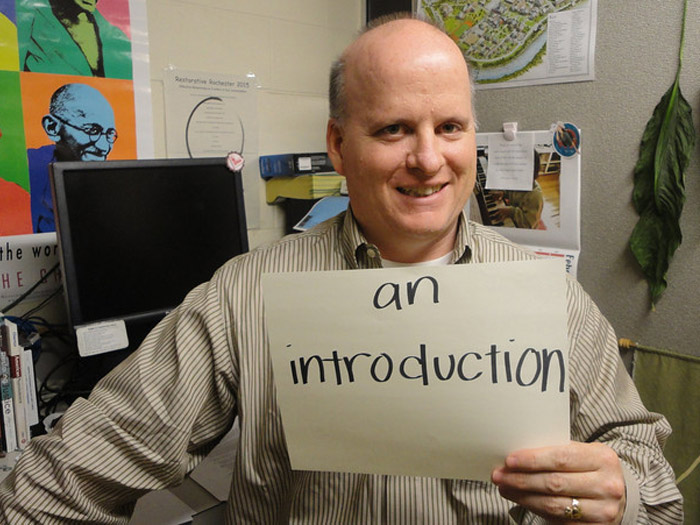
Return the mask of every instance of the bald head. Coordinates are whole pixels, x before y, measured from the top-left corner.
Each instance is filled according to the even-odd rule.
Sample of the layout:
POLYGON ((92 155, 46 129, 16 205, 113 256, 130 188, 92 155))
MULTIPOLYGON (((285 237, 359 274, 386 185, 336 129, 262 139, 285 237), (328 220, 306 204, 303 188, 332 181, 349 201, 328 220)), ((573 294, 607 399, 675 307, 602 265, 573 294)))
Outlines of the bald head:
POLYGON ((369 76, 381 73, 382 64, 393 64, 416 60, 417 64, 429 67, 439 57, 458 57, 463 64, 464 85, 473 103, 473 89, 466 60, 459 48, 444 30, 431 22, 416 18, 408 12, 380 18, 370 23, 331 66, 329 90, 329 112, 331 118, 340 121, 347 116, 348 106, 348 82, 364 82, 369 76))
POLYGON ((55 156, 60 161, 88 160, 105 160, 116 138, 115 119, 114 112, 107 98, 97 89, 85 84, 73 83, 64 85, 55 91, 50 101, 48 115, 43 116, 42 125, 46 133, 56 144, 55 156))
POLYGON ((113 120, 113 111, 109 102, 100 91, 88 85, 79 83, 72 83, 63 85, 55 91, 51 98, 49 108, 49 112, 55 115, 67 117, 84 117, 89 116, 93 117, 98 116, 101 118, 108 116, 113 120))

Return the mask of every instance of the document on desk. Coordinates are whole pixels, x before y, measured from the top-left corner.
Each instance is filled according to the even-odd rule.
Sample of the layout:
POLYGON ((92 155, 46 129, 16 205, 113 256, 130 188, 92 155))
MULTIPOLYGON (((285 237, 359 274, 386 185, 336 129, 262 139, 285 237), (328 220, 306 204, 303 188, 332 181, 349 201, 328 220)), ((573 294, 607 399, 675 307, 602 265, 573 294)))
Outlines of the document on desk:
POLYGON ((558 259, 376 270, 271 274, 263 276, 264 300, 276 388, 292 469, 488 480, 510 451, 569 442, 568 345, 566 327, 566 282, 564 264, 558 259))

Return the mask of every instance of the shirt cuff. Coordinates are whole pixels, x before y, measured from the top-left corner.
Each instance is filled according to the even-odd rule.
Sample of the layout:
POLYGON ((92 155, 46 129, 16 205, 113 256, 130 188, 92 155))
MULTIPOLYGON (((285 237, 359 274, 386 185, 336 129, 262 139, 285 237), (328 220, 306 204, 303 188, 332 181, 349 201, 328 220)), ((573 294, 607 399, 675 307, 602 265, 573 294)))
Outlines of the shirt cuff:
POLYGON ((625 463, 621 461, 622 470, 625 483, 626 497, 626 504, 622 520, 620 525, 634 525, 637 521, 639 511, 639 507, 641 503, 640 496, 639 484, 635 476, 625 463))

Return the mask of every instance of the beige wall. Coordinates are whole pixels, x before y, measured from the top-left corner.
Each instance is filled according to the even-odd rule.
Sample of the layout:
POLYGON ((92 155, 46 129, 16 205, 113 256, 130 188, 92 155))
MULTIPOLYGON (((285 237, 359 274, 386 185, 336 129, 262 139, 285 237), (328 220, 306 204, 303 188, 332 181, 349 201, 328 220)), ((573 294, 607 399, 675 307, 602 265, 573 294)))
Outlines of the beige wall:
MULTIPOLYGON (((484 91, 476 93, 482 131, 500 131, 503 121, 518 121, 521 129, 545 129, 558 120, 570 120, 582 129, 582 249, 578 278, 613 325, 618 335, 635 340, 641 344, 700 355, 700 142, 695 149, 686 180, 687 199, 681 222, 684 239, 672 262, 668 276, 669 286, 654 312, 650 312, 647 286, 628 248, 628 239, 638 219, 631 204, 632 178, 643 130, 656 104, 675 78, 683 2, 642 1, 598 2, 598 26, 596 56, 596 78, 594 82, 484 91)), ((693 108, 697 130, 700 112, 700 35, 695 23, 700 19, 700 3, 689 2, 681 88, 693 108)))
MULTIPOLYGON (((155 145, 155 156, 166 157, 163 88, 164 69, 171 66, 180 69, 241 75, 254 73, 260 86, 258 92, 259 154, 325 150, 325 125, 327 117, 327 81, 329 65, 349 42, 362 23, 364 1, 354 0, 147 0, 147 8, 155 145)), ((251 247, 279 238, 285 228, 279 207, 265 205, 263 183, 259 180, 260 228, 249 231, 251 247)))

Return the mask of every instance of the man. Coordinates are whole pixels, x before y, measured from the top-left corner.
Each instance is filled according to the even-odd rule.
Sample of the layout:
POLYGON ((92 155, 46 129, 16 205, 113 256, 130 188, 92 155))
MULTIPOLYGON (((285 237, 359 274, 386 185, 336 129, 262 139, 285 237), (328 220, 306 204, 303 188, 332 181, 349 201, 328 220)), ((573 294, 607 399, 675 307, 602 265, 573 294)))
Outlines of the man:
POLYGON ((23 0, 19 3, 18 20, 21 71, 128 79, 132 79, 131 45, 127 36, 118 28, 109 23, 96 9, 97 0, 23 0))
POLYGON ((571 339, 572 436, 578 441, 565 446, 513 452, 493 474, 493 484, 470 481, 291 470, 273 382, 259 277, 266 272, 379 268, 385 261, 416 263, 441 260, 458 264, 532 258, 528 253, 487 229, 468 223, 461 211, 475 181, 475 126, 467 67, 456 45, 438 29, 417 20, 393 20, 368 31, 351 44, 333 68, 331 86, 331 116, 327 131, 327 146, 336 170, 347 177, 351 206, 346 213, 315 228, 232 260, 194 292, 148 336, 142 347, 97 386, 88 401, 78 400, 50 436, 34 439, 0 490, 0 508, 7 521, 31 515, 41 523, 81 522, 125 523, 134 498, 143 492, 179 483, 239 417, 241 431, 227 511, 227 523, 397 523, 486 523, 537 522, 539 516, 556 521, 645 522, 680 522, 680 497, 658 443, 669 431, 661 417, 646 412, 618 358, 614 335, 592 302, 572 280, 568 286, 569 332, 571 339))
POLYGON ((27 150, 29 167, 32 208, 32 222, 35 233, 55 231, 55 225, 51 192, 48 175, 48 164, 57 161, 77 161, 106 160, 117 138, 114 113, 107 99, 96 89, 85 84, 75 83, 61 86, 52 95, 49 106, 49 113, 42 118, 42 126, 46 134, 55 144, 27 150))

